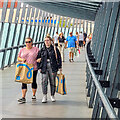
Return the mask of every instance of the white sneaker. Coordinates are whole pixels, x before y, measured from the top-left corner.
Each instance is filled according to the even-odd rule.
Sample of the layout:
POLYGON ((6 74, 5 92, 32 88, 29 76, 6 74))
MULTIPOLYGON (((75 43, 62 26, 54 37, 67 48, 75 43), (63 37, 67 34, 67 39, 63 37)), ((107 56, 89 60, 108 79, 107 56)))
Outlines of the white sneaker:
POLYGON ((54 96, 51 96, 52 103, 53 102, 55 102, 56 101, 54 96))
POLYGON ((44 95, 42 101, 42 103, 46 103, 47 101, 47 95, 44 95))

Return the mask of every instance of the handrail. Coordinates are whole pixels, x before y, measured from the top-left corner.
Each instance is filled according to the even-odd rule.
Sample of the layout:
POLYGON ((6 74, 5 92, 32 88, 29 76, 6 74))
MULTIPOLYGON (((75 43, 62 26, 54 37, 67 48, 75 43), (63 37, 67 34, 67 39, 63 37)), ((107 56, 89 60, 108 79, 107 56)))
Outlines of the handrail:
MULTIPOLYGON (((3 52, 7 50, 17 49, 18 48, 26 46, 24 45, 26 44, 21 44, 23 45, 13 46, 8 48, 0 49, 0 52, 3 52)), ((43 42, 34 42, 33 45, 36 44, 45 43, 43 42)))
MULTIPOLYGON (((112 106, 109 101, 107 95, 106 97, 106 93, 105 95, 99 82, 100 81, 98 81, 94 71, 91 64, 90 63, 87 53, 88 52, 86 52, 86 60, 90 71, 92 76, 93 80, 98 92, 104 106, 109 117, 110 118, 111 118, 115 120, 119 120, 119 119, 116 114, 112 106)), ((87 51, 88 43, 87 45, 86 50, 87 51)), ((90 42, 89 40, 88 44, 89 42, 90 42)))

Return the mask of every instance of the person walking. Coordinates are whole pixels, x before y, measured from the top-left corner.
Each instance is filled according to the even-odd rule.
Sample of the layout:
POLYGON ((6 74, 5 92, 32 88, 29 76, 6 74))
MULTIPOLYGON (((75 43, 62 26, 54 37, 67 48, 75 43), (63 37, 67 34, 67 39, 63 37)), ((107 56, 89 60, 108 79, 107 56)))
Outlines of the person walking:
POLYGON ((81 31, 79 35, 79 47, 82 48, 83 47, 83 43, 84 37, 82 31, 81 31))
MULTIPOLYGON (((29 37, 25 39, 25 41, 26 47, 22 48, 18 54, 18 56, 17 60, 24 63, 27 62, 29 64, 33 64, 34 71, 33 72, 33 78, 32 89, 33 95, 32 99, 36 99, 36 96, 35 96, 37 88, 36 78, 38 70, 37 69, 37 61, 38 61, 40 60, 36 60, 38 53, 39 49, 36 47, 34 47, 32 46, 33 40, 29 37)), ((27 90, 27 84, 22 83, 22 98, 18 99, 19 104, 20 103, 25 103, 26 101, 26 97, 25 99, 27 90)))
POLYGON ((58 40, 59 51, 60 51, 62 60, 64 63, 64 52, 65 42, 65 38, 63 34, 63 33, 62 31, 59 35, 58 40))
POLYGON ((56 101, 55 98, 56 82, 56 78, 57 72, 59 69, 61 73, 62 69, 62 65, 61 56, 59 51, 58 48, 57 48, 52 45, 52 41, 50 40, 52 40, 50 36, 46 36, 46 38, 44 40, 44 45, 38 53, 37 59, 41 59, 41 61, 37 63, 37 66, 40 71, 42 74, 42 88, 43 96, 42 103, 46 103, 47 101, 47 94, 48 78, 50 82, 51 95, 51 99, 53 103, 54 102, 56 101))
POLYGON ((71 35, 67 37, 65 45, 65 48, 67 48, 67 44, 68 44, 69 56, 69 60, 70 62, 74 62, 73 57, 74 59, 74 54, 75 44, 75 42, 77 46, 78 45, 77 42, 76 36, 74 36, 73 37, 72 32, 68 33, 71 35))
POLYGON ((87 32, 86 34, 84 30, 83 36, 84 38, 83 43, 84 47, 85 47, 87 35, 87 32))
POLYGON ((58 32, 56 32, 56 36, 55 34, 53 41, 54 39, 54 43, 57 48, 58 44, 58 36, 59 38, 58 32))

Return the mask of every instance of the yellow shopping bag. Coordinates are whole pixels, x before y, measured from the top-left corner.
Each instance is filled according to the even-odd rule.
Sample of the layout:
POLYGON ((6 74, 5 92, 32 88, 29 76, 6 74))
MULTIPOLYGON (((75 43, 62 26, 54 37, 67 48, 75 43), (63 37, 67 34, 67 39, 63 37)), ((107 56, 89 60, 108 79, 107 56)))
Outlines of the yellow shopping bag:
POLYGON ((65 79, 65 75, 61 74, 57 74, 56 81, 56 92, 62 95, 63 95, 67 94, 66 85, 65 79))
POLYGON ((23 63, 16 63, 16 68, 15 77, 15 81, 18 82, 24 83, 28 84, 33 82, 33 64, 23 63))

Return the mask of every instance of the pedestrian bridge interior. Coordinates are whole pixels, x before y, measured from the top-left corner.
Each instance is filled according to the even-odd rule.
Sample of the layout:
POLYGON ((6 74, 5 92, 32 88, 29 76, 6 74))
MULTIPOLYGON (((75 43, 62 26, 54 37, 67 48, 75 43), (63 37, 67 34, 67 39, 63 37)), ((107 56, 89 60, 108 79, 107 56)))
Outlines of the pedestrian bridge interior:
POLYGON ((0 90, 1 94, 0 109, 0 117, 3 118, 84 118, 95 119, 99 118, 104 119, 108 119, 112 118, 116 120, 120 118, 120 52, 120 2, 101 2, 89 0, 84 1, 76 0, 68 0, 60 2, 56 0, 51 0, 47 1, 43 0, 28 1, 24 0, 19 1, 15 0, 4 0, 0 2, 0 70, 0 84, 1 82, 0 90), (17 61, 17 57, 18 53, 25 45, 25 38, 30 36, 33 40, 33 45, 40 49, 43 45, 44 39, 48 32, 53 39, 54 36, 57 30, 59 34, 62 31, 66 39, 69 34, 69 32, 73 32, 73 36, 79 31, 86 32, 88 36, 92 32, 92 40, 88 42, 84 48, 80 50, 80 55, 75 57, 73 64, 69 62, 69 54, 67 49, 65 49, 65 62, 63 62, 63 74, 65 74, 66 79, 67 91, 67 95, 60 95, 56 93, 56 102, 52 103, 49 98, 49 93, 48 96, 48 103, 44 104, 41 101, 42 97, 41 86, 41 76, 38 72, 37 79, 38 86, 37 95, 37 101, 31 101, 32 94, 31 85, 28 85, 27 99, 27 103, 21 105, 17 103, 17 98, 21 97, 21 84, 15 82, 15 65, 17 61))

